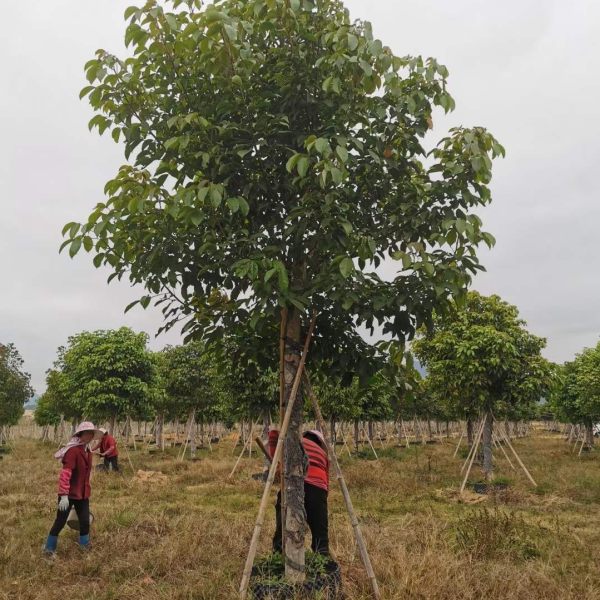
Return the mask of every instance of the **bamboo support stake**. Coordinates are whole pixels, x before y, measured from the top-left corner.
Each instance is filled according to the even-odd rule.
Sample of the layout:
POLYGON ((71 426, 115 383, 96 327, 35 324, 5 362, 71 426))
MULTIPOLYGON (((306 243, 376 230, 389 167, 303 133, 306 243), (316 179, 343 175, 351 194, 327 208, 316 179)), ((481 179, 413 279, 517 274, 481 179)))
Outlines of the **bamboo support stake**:
POLYGON ((453 457, 454 458, 456 457, 461 444, 464 436, 464 431, 461 431, 461 435, 459 439, 459 441, 454 452, 453 457))
POLYGON ((461 486, 460 490, 460 494, 462 494, 466 485, 476 454, 476 451, 481 439, 483 431, 487 418, 487 412, 481 424, 481 426, 479 430, 477 438, 473 446, 473 451, 471 457, 470 463, 461 486))
MULTIPOLYGON (((461 473, 463 472, 468 463, 471 458, 471 455, 474 454, 476 449, 477 445, 475 442, 471 447, 468 455, 461 469, 461 473)), ((476 440, 478 439, 482 431, 483 427, 483 420, 477 432, 476 436, 476 440)))
POLYGON ((363 429, 363 433, 367 439, 370 446, 375 457, 378 462, 379 460, 379 458, 372 442, 367 431, 363 429))
MULTIPOLYGON (((232 478, 245 452, 246 448, 247 445, 252 443, 252 437, 250 436, 249 435, 232 470, 228 477, 228 480, 232 478)), ((258 422, 258 419, 252 427, 252 431, 254 430, 255 426, 258 422)))
MULTIPOLYGON (((516 469, 513 464, 505 450, 501 442, 502 442, 502 438, 500 438, 500 442, 497 442, 497 446, 499 446, 508 462, 510 466, 513 470, 517 470, 516 469)), ((494 434, 494 438, 496 439, 498 434, 494 434)))
POLYGON ((504 438, 509 447, 510 448, 519 464, 530 481, 537 488, 537 484, 524 464, 514 448, 511 443, 507 436, 505 434, 504 438))
POLYGON ((247 558, 245 564, 239 591, 239 596, 240 600, 245 600, 252 569, 257 549, 260 534, 264 522, 264 518, 269 497, 269 493, 273 483, 277 469, 282 453, 284 440, 290 423, 292 411, 300 385, 310 342, 313 334, 316 318, 315 313, 311 320, 306 337, 302 354, 290 394, 275 451, 263 493, 253 533, 247 558))

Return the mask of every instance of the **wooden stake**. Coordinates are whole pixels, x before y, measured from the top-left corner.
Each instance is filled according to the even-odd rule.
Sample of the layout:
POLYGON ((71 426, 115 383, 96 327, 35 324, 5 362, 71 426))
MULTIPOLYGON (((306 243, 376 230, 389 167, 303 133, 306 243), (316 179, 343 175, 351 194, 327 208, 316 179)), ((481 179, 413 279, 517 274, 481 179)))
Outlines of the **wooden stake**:
POLYGON ((278 464, 282 455, 284 438, 286 436, 291 418, 292 410, 294 406, 301 381, 308 350, 313 333, 316 320, 316 314, 314 314, 311 320, 305 341, 303 351, 289 397, 277 444, 263 493, 253 533, 247 558, 245 564, 239 590, 239 594, 240 600, 245 600, 252 569, 257 549, 259 538, 264 522, 264 518, 269 497, 269 493, 274 480, 278 464))
POLYGON ((460 494, 462 494, 466 485, 476 454, 476 451, 479 445, 487 418, 487 413, 486 413, 479 430, 478 435, 476 441, 473 446, 473 451, 471 457, 470 463, 461 486, 460 490, 460 494))
POLYGON ((263 453, 267 460, 268 460, 270 464, 272 461, 271 457, 264 444, 261 438, 257 436, 255 439, 256 443, 263 453))
POLYGON ((513 453, 516 459, 528 478, 533 485, 537 488, 537 484, 524 464, 514 448, 511 443, 507 436, 505 434, 504 438, 509 447, 513 453))
POLYGON ((375 457, 378 462, 379 458, 370 438, 367 431, 363 428, 362 429, 361 433, 366 437, 375 457))
POLYGON ((462 431, 460 436, 459 441, 457 445, 454 453, 453 458, 455 458, 457 454, 461 444, 462 440, 464 436, 464 431, 462 431))
MULTIPOLYGON (((228 480, 232 478, 245 452, 246 448, 247 445, 252 443, 252 439, 251 435, 249 435, 232 470, 228 477, 228 480)), ((252 431, 254 430, 255 426, 258 422, 258 419, 252 427, 252 431)))
POLYGON ((325 424, 318 402, 312 390, 307 372, 305 376, 308 391, 319 426, 325 437, 326 444, 329 455, 333 463, 337 479, 345 502, 361 557, 366 571, 371 583, 373 591, 373 596, 376 600, 380 600, 381 597, 377 581, 357 517, 351 500, 350 495, 335 452, 327 439, 325 424))
MULTIPOLYGON (((496 441, 497 448, 499 446, 501 449, 510 466, 513 470, 516 470, 504 448, 501 442, 502 440, 501 438, 499 443, 496 441)), ((496 433, 495 433, 494 435, 494 439, 498 438, 496 433)))
MULTIPOLYGON (((469 461, 476 448, 476 444, 473 444, 467 457, 461 469, 461 473, 463 472, 469 461)), ((478 439, 482 432, 483 426, 483 420, 482 422, 476 436, 476 439, 478 439)))

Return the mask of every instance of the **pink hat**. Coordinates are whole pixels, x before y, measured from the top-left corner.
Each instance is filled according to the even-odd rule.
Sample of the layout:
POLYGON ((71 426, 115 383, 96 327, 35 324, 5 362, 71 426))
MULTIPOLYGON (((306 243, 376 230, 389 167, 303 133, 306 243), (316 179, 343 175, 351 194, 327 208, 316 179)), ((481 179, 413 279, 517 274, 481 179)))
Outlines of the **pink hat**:
POLYGON ((93 423, 88 421, 83 421, 85 422, 80 423, 76 429, 74 435, 77 435, 84 432, 89 431, 94 431, 94 437, 100 437, 104 434, 100 431, 102 430, 97 429, 93 423))
POLYGON ((326 445, 324 436, 323 435, 320 431, 315 429, 316 430, 310 430, 305 433, 309 433, 315 436, 321 441, 324 446, 326 445))

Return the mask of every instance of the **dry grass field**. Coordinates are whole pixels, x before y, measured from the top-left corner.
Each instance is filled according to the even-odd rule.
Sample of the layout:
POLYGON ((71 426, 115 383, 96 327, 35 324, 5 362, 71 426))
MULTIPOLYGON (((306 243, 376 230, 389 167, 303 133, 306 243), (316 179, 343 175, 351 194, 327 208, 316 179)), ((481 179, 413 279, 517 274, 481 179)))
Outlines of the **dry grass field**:
MULTIPOLYGON (((455 442, 399 449, 382 449, 379 462, 368 456, 342 459, 342 466, 364 530, 384 599, 592 600, 600 596, 600 456, 593 454, 577 457, 560 436, 538 431, 531 437, 514 442, 539 484, 538 490, 531 489, 522 473, 511 472, 504 458, 498 457, 499 474, 509 479, 510 489, 485 498, 482 503, 457 502, 461 460, 453 457, 455 442)), ((52 562, 41 558, 40 548, 53 519, 58 463, 52 457, 54 446, 31 440, 19 440, 0 462, 0 598, 5 599, 200 600, 235 599, 263 485, 250 477, 263 467, 260 458, 245 459, 231 483, 226 480, 235 460, 230 440, 198 453, 201 460, 178 462, 175 450, 153 455, 141 449, 130 452, 134 469, 160 471, 167 476, 163 482, 139 482, 134 477, 122 450, 123 475, 94 473, 91 507, 96 519, 92 530, 93 550, 85 555, 78 549, 74 532, 67 529, 60 535, 58 559, 52 562)), ((341 565, 347 600, 367 599, 369 591, 339 490, 333 489, 330 501, 332 550, 341 565)), ((261 552, 268 552, 274 513, 263 536, 261 552)))

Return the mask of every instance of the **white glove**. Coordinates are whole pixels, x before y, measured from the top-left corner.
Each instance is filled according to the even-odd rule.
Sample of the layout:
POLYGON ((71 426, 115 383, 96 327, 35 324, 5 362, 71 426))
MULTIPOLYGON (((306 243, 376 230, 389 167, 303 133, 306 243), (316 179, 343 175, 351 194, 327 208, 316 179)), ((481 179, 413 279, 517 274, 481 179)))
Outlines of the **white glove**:
POLYGON ((63 495, 59 497, 61 498, 60 499, 58 507, 59 511, 65 511, 69 509, 70 504, 69 500, 68 495, 63 495))

